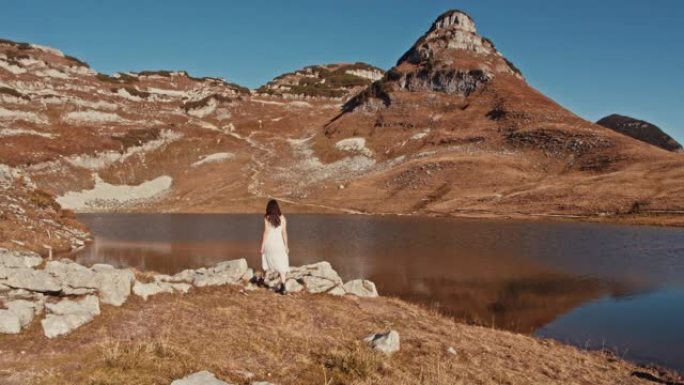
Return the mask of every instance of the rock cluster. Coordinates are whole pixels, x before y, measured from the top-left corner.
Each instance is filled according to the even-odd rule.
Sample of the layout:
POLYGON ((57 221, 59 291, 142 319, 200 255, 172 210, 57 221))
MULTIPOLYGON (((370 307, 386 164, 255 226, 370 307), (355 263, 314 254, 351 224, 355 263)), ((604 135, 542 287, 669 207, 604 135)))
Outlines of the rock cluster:
MULTIPOLYGON (((251 289, 254 273, 244 259, 221 262, 212 267, 185 270, 174 275, 156 274, 144 282, 138 279, 131 269, 117 269, 110 265, 100 264, 86 267, 67 259, 44 261, 38 254, 0 249, 0 333, 16 334, 31 323, 36 316, 46 313, 41 323, 45 335, 49 338, 67 334, 90 321, 99 314, 101 305, 122 306, 132 293, 146 300, 151 296, 162 293, 186 293, 193 287, 229 285, 245 285, 251 289)), ((361 297, 375 297, 379 295, 373 282, 361 279, 344 282, 328 262, 319 263, 292 268, 288 275, 285 287, 288 292, 328 293, 334 295, 355 295, 361 297)), ((265 287, 276 288, 280 283, 277 276, 268 273, 262 281, 265 287)))
MULTIPOLYGON (((310 293, 326 293, 334 295, 344 295, 348 294, 360 297, 377 297, 378 293, 374 283, 370 281, 358 279, 349 281, 345 284, 339 275, 328 262, 323 261, 313 264, 291 268, 286 277, 285 290, 291 293, 306 291, 310 293)), ((274 273, 269 273, 264 278, 264 285, 275 290, 280 283, 278 275, 274 273)))

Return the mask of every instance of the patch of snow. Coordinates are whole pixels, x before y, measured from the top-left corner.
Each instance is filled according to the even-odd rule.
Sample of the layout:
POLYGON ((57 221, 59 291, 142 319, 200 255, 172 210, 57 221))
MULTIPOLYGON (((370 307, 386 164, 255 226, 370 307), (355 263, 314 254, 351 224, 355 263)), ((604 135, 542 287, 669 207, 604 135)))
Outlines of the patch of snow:
POLYGON ((42 132, 37 131, 28 129, 17 129, 5 128, 0 130, 0 138, 5 137, 18 136, 27 135, 44 137, 46 138, 53 139, 57 136, 55 134, 42 132))
POLYGON ((98 110, 85 110, 83 111, 75 111, 67 113, 63 120, 67 122, 74 123, 92 122, 96 123, 117 122, 125 122, 126 120, 117 114, 113 113, 97 111, 98 110))
POLYGON ((0 107, 0 120, 8 120, 12 121, 21 120, 32 123, 41 124, 47 124, 47 119, 43 116, 33 112, 27 111, 23 111, 11 110, 0 107))
POLYGON ((129 100, 139 102, 143 101, 141 97, 130 94, 125 88, 119 88, 116 93, 117 95, 129 100))
POLYGON ((424 130, 424 131, 417 133, 410 137, 411 140, 417 140, 421 139, 425 137, 429 134, 430 130, 428 129, 424 130))
POLYGON ((2 57, 0 57, 0 68, 1 68, 15 75, 24 74, 22 73, 28 72, 23 68, 19 66, 4 61, 2 57))
POLYGON ((187 97, 188 95, 187 91, 179 90, 162 89, 158 88, 148 87, 147 92, 155 94, 170 96, 175 97, 187 97))
POLYGON ((31 44, 31 47, 38 50, 56 55, 61 57, 65 57, 64 56, 63 52, 57 49, 50 47, 35 44, 31 44))
POLYGON ((338 141, 335 145, 336 149, 343 151, 363 154, 364 156, 371 157, 373 156, 373 152, 366 147, 366 143, 365 138, 359 137, 353 137, 338 141))
POLYGON ((349 70, 345 71, 345 73, 359 77, 369 79, 373 81, 377 81, 383 77, 383 73, 379 71, 375 70, 374 70, 355 69, 357 70, 349 70))
POLYGON ((256 99, 252 99, 253 102, 270 105, 286 105, 287 103, 275 101, 267 100, 256 99))
POLYGON ((70 76, 58 70, 51 68, 41 71, 36 71, 33 73, 37 76, 43 77, 47 77, 63 79, 73 79, 70 76))
POLYGON ((188 115, 190 115, 199 118, 203 118, 209 115, 214 112, 217 106, 217 101, 213 98, 211 98, 207 103, 207 105, 200 108, 195 109, 191 109, 187 111, 188 115))
POLYGON ((73 104, 80 107, 84 107, 92 109, 97 109, 113 111, 120 107, 116 104, 102 100, 91 101, 89 100, 76 97, 68 97, 67 100, 73 104))
POLYGON ((300 108, 308 108, 313 106, 309 103, 304 101, 293 101, 289 103, 288 104, 288 105, 293 107, 300 108))
POLYGON ((63 208, 75 210, 86 210, 90 208, 94 208, 125 205, 139 201, 146 200, 156 197, 170 189, 173 179, 169 176, 161 176, 137 185, 114 185, 105 182, 96 174, 94 188, 89 190, 83 190, 76 192, 69 192, 55 199, 63 208))
POLYGON ((95 170, 102 169, 116 162, 122 162, 134 155, 153 151, 159 148, 183 137, 182 134, 169 130, 163 130, 157 139, 149 141, 140 146, 130 146, 123 154, 117 151, 108 151, 99 153, 95 155, 73 155, 63 159, 72 166, 95 170))
POLYGON ((279 118, 274 118, 270 120, 273 122, 277 122, 283 119, 281 118, 283 117, 277 117, 279 118))
POLYGON ((334 162, 326 164, 322 163, 319 158, 315 156, 314 152, 309 142, 312 137, 300 139, 287 139, 300 160, 289 170, 293 175, 307 175, 306 183, 311 183, 331 178, 344 179, 348 178, 352 174, 362 172, 372 168, 376 164, 375 160, 363 155, 358 155, 344 158, 334 162))
POLYGON ((232 116, 231 112, 227 109, 223 108, 215 110, 217 111, 215 115, 217 120, 221 121, 226 120, 231 118, 232 116))
POLYGON ((236 156, 232 153, 228 152, 224 152, 220 153, 216 153, 202 157, 199 161, 193 163, 190 167, 196 167, 207 164, 211 163, 220 162, 234 158, 236 156))

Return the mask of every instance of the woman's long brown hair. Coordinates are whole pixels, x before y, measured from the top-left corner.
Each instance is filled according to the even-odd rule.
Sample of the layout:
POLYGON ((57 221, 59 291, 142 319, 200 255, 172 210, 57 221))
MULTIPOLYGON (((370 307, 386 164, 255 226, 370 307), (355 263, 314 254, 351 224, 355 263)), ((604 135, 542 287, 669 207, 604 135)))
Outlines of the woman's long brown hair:
POLYGON ((266 208, 266 212, 265 217, 272 226, 276 227, 280 226, 280 220, 281 212, 278 203, 274 198, 268 201, 266 208))

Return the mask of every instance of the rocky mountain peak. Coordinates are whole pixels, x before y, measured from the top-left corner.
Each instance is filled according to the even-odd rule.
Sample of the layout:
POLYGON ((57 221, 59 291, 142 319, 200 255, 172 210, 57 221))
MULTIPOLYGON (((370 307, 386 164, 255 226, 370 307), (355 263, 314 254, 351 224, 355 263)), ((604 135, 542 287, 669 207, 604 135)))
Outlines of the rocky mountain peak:
POLYGON ((432 25, 430 32, 440 29, 459 29, 467 32, 476 33, 475 23, 471 16, 460 10, 450 10, 440 15, 432 25))
POLYGON ((396 62, 398 67, 404 64, 430 66, 447 66, 462 70, 480 70, 490 75, 501 73, 507 73, 522 78, 520 71, 499 53, 492 41, 478 34, 474 19, 463 11, 453 10, 444 13, 435 20, 428 31, 396 62))

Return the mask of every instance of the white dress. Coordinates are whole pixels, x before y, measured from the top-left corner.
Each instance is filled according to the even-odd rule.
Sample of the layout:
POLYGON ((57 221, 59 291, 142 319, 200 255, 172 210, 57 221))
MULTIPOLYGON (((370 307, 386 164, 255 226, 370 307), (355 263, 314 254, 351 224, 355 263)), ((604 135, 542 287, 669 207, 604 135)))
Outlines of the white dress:
POLYGON ((285 274, 289 271, 289 259, 283 237, 283 226, 285 223, 285 219, 282 215, 280 218, 281 224, 275 228, 268 220, 265 220, 265 229, 264 252, 262 255, 262 269, 265 271, 274 271, 285 274))

